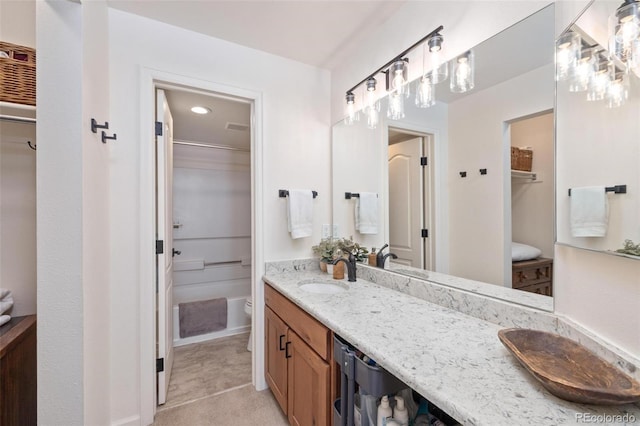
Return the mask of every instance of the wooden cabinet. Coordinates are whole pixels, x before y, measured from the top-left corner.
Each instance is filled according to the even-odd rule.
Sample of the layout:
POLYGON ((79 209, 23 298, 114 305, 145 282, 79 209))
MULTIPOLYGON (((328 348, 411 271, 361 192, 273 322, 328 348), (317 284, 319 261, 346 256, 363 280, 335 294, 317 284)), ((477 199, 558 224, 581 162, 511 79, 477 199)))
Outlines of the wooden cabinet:
POLYGON ((545 295, 552 296, 552 292, 553 260, 546 258, 537 259, 517 262, 512 263, 512 288, 516 289, 545 295))
POLYGON ((36 315, 12 318, 10 322, 0 327, 0 425, 7 426, 20 426, 37 425, 37 390, 36 337, 36 315))
POLYGON ((271 287, 266 284, 265 289, 265 351, 265 360, 266 380, 280 406, 287 416, 291 425, 302 426, 329 426, 331 417, 331 369, 330 356, 332 348, 331 331, 271 287))

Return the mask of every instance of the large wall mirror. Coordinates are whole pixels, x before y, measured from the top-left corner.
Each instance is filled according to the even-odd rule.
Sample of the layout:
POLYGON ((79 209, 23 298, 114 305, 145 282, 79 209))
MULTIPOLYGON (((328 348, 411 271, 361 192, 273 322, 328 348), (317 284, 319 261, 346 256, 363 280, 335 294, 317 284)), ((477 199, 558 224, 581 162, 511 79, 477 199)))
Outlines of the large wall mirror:
MULTIPOLYGON (((554 174, 554 87, 554 5, 551 5, 473 48, 475 59, 475 88, 465 93, 450 93, 449 79, 435 86, 435 104, 428 108, 417 108, 413 95, 405 100, 405 117, 394 121, 386 117, 388 99, 382 99, 379 125, 374 129, 367 128, 366 118, 349 125, 342 122, 335 125, 333 131, 333 220, 340 236, 350 236, 370 249, 388 243, 391 251, 398 256, 388 267, 399 273, 424 277, 450 286, 454 280, 444 274, 476 281, 489 295, 497 287, 505 287, 510 290, 498 292, 498 298, 520 285, 542 284, 531 292, 552 294, 551 275, 555 237, 554 174), (378 232, 363 234, 354 228, 355 199, 345 193, 377 193, 378 232), (512 253, 513 242, 524 244, 524 251, 538 250, 531 256, 541 262, 533 266, 533 277, 517 273, 512 253), (521 151, 528 155, 530 171, 512 171, 511 153, 521 151), (522 275, 531 282, 512 282, 522 275)), ((415 94, 415 81, 410 91, 415 94)))
MULTIPOLYGON (((558 160, 562 167, 558 170, 557 191, 557 221, 558 243, 640 259, 640 65, 627 71, 626 56, 620 51, 616 57, 608 46, 613 35, 608 32, 613 27, 607 22, 617 14, 626 14, 619 1, 598 1, 593 3, 560 38, 558 46, 559 58, 573 48, 574 55, 572 64, 559 62, 560 78, 557 89, 557 122, 558 160), (582 83, 580 69, 584 66, 590 68, 591 75, 590 82, 582 83), (630 250, 622 251, 626 240, 633 241, 630 250), (595 84, 601 76, 604 80, 602 85, 595 84)), ((637 17, 628 21, 636 27, 631 29, 636 38, 635 43, 640 43, 637 17)))

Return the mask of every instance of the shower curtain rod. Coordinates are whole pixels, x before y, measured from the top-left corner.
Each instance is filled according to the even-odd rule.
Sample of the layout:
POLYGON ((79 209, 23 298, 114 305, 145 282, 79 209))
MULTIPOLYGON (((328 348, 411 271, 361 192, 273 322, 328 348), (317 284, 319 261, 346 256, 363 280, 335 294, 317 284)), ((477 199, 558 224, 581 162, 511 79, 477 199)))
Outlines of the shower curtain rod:
POLYGON ((238 148, 229 146, 221 145, 216 145, 200 143, 177 140, 174 140, 173 143, 175 144, 188 146, 192 146, 218 149, 234 151, 249 152, 251 150, 244 148, 238 148))
POLYGON ((36 119, 34 118, 16 116, 6 115, 0 115, 0 122, 1 120, 17 122, 32 123, 36 123, 36 119))

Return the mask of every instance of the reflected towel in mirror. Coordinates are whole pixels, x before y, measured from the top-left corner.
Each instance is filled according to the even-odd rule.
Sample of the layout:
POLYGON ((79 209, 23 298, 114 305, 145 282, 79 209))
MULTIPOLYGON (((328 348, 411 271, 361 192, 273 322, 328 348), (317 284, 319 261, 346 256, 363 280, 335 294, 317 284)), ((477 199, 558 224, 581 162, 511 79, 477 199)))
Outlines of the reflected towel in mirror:
POLYGON ((10 290, 6 289, 1 289, 0 287, 0 315, 4 314, 6 312, 10 310, 14 303, 12 295, 10 290))
POLYGON ((378 234, 378 198, 376 193, 368 192, 360 192, 360 196, 355 199, 355 229, 361 234, 378 234))
POLYGON ((573 237, 603 237, 607 234, 609 212, 607 196, 604 185, 587 187, 572 188, 570 200, 570 220, 571 232, 573 237))

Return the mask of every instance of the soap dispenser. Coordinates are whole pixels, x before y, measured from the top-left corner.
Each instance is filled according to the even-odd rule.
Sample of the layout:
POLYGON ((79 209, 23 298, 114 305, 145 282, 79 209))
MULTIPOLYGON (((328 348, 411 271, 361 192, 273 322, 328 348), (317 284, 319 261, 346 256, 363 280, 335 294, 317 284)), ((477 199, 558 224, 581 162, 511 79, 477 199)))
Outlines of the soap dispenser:
POLYGON ((384 395, 381 400, 380 404, 377 411, 377 426, 386 426, 388 419, 392 417, 392 409, 389 402, 388 396, 384 395))
POLYGON ((373 247, 370 254, 368 256, 368 265, 373 266, 378 266, 376 265, 377 257, 376 249, 377 248, 373 247))
POLYGON ((404 398, 401 396, 395 396, 396 406, 394 410, 393 417, 401 426, 408 426, 409 422, 409 416, 407 408, 405 407, 404 398))

